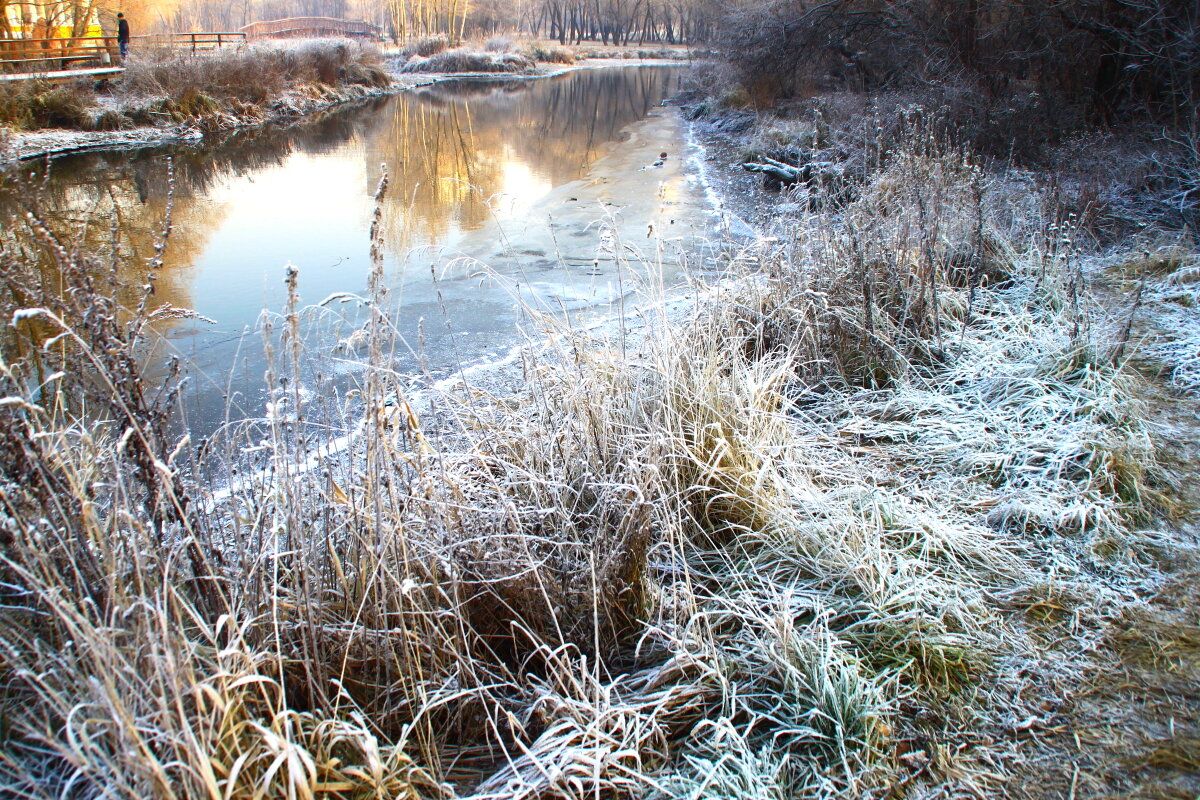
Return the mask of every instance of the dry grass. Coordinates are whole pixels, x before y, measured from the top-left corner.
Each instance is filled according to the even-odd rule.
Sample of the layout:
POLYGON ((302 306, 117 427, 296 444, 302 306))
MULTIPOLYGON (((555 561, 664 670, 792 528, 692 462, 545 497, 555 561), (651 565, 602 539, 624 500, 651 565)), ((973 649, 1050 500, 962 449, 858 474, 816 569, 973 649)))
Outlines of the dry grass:
POLYGON ((18 131, 57 127, 91 129, 96 128, 96 119, 91 110, 96 104, 95 96, 89 91, 74 85, 55 86, 41 81, 24 81, 0 86, 0 125, 18 131))
POLYGON ((486 40, 484 44, 484 48, 487 52, 498 53, 505 53, 510 52, 517 48, 514 40, 507 36, 493 36, 486 40))
POLYGON ((285 45, 261 44, 238 50, 223 51, 199 57, 166 53, 130 59, 119 87, 120 95, 129 98, 163 98, 182 107, 190 106, 189 98, 204 97, 221 104, 237 102, 264 105, 286 90, 295 86, 321 84, 329 86, 356 84, 375 87, 386 86, 389 82, 376 49, 347 40, 313 40, 285 45))
POLYGON ((1093 607, 1116 609, 1149 573, 1133 524, 1152 508, 1154 456, 1132 376, 1114 365, 1083 288, 1074 228, 1016 176, 996 176, 917 130, 863 173, 851 194, 741 254, 721 283, 702 289, 688 320, 647 312, 640 341, 591 339, 546 319, 547 343, 526 354, 527 394, 508 404, 449 389, 437 402, 462 425, 462 448, 435 450, 392 362, 377 229, 364 341, 355 448, 310 467, 330 421, 313 419, 298 380, 305 355, 296 307, 272 322, 271 415, 205 444, 203 455, 168 433, 172 385, 151 393, 137 358, 151 311, 147 293, 130 316, 112 304, 113 287, 91 283, 92 258, 36 222, 12 220, 0 251, 7 319, 0 425, 1 521, 0 772, 14 796, 215 797, 850 797, 871 793, 994 794, 997 768, 976 756, 983 732, 1007 731, 1037 709, 1021 678, 1038 663, 1032 635, 1006 608, 1049 584, 1093 607), (215 464, 240 476, 217 501, 200 478, 215 464), (40 267, 50 264, 74 287, 63 295, 40 267))
POLYGON ((1160 333, 1145 349, 1147 355, 1160 360, 1167 367, 1174 385, 1191 396, 1200 391, 1200 329, 1194 323, 1196 310, 1200 305, 1200 257, 1192 247, 1176 245, 1145 252, 1141 258, 1128 260, 1121 268, 1126 271, 1135 271, 1140 281, 1146 275, 1147 297, 1154 307, 1160 333))
POLYGON ((113 88, 121 108, 98 111, 95 93, 88 84, 53 86, 38 81, 0 87, 0 125, 19 131, 53 127, 88 130, 113 130, 138 124, 151 125, 232 114, 245 118, 258 116, 287 91, 352 86, 382 88, 391 83, 376 49, 346 40, 315 40, 286 45, 262 44, 244 49, 214 52, 197 57, 167 50, 141 53, 126 62, 126 71, 113 88))
POLYGON ((417 39, 408 43, 401 51, 400 56, 405 57, 418 56, 426 58, 445 51, 449 46, 449 40, 444 35, 437 35, 417 39))
POLYGON ((574 63, 575 57, 570 50, 564 47, 534 42, 524 48, 525 55, 537 62, 568 64, 574 63))
POLYGON ((414 56, 401 66, 399 71, 403 73, 514 73, 527 71, 534 66, 534 62, 524 55, 514 52, 477 52, 463 48, 450 50, 440 51, 426 58, 418 56, 414 56))

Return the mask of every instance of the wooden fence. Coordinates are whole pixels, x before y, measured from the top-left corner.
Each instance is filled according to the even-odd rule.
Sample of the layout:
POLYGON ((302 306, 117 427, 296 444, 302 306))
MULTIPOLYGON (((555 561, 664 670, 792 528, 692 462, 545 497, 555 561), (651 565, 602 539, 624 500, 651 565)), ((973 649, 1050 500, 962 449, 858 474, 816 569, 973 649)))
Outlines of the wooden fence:
MULTIPOLYGON (((16 39, 0 39, 0 77, 7 81, 33 77, 49 79, 112 74, 121 72, 118 43, 115 36, 72 37, 16 39)), ((135 51, 142 49, 169 49, 197 53, 240 46, 251 38, 285 38, 335 36, 377 38, 381 29, 372 23, 325 17, 295 17, 279 20, 251 23, 238 31, 147 34, 131 37, 130 48, 135 51)))
MULTIPOLYGON (((117 74, 122 71, 117 36, 88 36, 32 39, 0 39, 0 78, 5 82, 30 78, 49 80, 117 74)), ((167 49, 196 53, 241 46, 247 40, 247 34, 240 32, 207 32, 152 34, 131 37, 130 49, 167 49)))
POLYGON ((239 31, 233 32, 203 32, 151 34, 131 37, 130 49, 141 46, 189 51, 193 53, 239 46, 243 45, 248 37, 246 33, 239 31))
POLYGON ((294 17, 284 19, 251 23, 238 29, 251 38, 290 38, 334 36, 377 38, 382 30, 378 26, 364 21, 347 20, 329 17, 294 17))
POLYGON ((106 67, 119 65, 119 51, 116 36, 15 39, 0 39, 0 72, 43 72, 69 69, 73 66, 80 66, 89 62, 106 67))

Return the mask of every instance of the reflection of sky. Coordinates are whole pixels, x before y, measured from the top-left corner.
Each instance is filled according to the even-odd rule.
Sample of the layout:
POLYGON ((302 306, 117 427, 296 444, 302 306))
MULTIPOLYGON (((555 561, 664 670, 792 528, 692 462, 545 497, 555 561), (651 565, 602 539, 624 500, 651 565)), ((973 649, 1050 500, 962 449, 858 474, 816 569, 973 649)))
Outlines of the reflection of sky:
POLYGON ((226 179, 211 191, 207 201, 225 206, 226 222, 214 230, 194 269, 195 285, 192 294, 196 312, 217 320, 222 329, 252 325, 262 307, 278 308, 286 295, 282 285, 285 264, 293 264, 299 268, 302 299, 314 303, 336 290, 357 291, 365 285, 369 261, 364 243, 370 220, 370 205, 363 200, 365 169, 357 146, 349 145, 319 156, 296 152, 288 156, 283 163, 245 176, 226 179))
MULTIPOLYGON (((311 304, 339 291, 359 292, 366 286, 369 267, 367 236, 373 207, 370 195, 363 189, 368 185, 362 141, 354 140, 317 156, 295 151, 278 164, 246 175, 225 177, 198 202, 221 210, 225 221, 212 231, 207 244, 193 266, 193 310, 217 321, 221 330, 236 330, 254 323, 263 307, 279 309, 285 300, 283 276, 287 263, 298 267, 301 300, 311 304)), ((498 168, 499 183, 491 197, 481 197, 479 189, 453 177, 436 178, 448 184, 438 196, 449 199, 442 213, 444 225, 436 245, 454 248, 464 232, 477 228, 479 224, 464 224, 452 207, 457 204, 486 202, 490 209, 488 217, 501 220, 520 217, 553 188, 552 182, 511 147, 488 154, 498 168)), ((390 203, 402 206, 415 187, 392 184, 390 203)), ((434 244, 422 237, 406 244, 434 244)))
POLYGON ((516 159, 514 151, 509 147, 505 147, 500 191, 490 199, 490 204, 498 219, 513 218, 527 213, 537 200, 545 196, 553 186, 550 180, 535 173, 529 165, 516 159))

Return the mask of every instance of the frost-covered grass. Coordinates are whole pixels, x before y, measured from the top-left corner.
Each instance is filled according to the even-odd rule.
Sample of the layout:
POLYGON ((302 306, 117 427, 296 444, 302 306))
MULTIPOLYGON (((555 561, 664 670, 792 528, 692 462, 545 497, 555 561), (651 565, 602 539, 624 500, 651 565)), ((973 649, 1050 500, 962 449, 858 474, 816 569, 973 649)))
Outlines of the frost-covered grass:
MULTIPOLYGON (((1159 323, 1156 327, 1162 332, 1144 348, 1148 355, 1161 361, 1168 368, 1173 383, 1183 391, 1193 394, 1200 393, 1200 255, 1184 247, 1175 247, 1157 252, 1139 261, 1148 261, 1148 293, 1159 323)), ((1136 261, 1132 266, 1139 269, 1142 265, 1136 261)))
POLYGON ((480 52, 465 48, 458 48, 435 53, 427 57, 412 55, 398 70, 403 73, 515 73, 527 71, 534 67, 534 61, 520 53, 503 51, 495 52, 490 51, 480 52))
POLYGON ((293 311, 284 315, 269 387, 279 414, 198 446, 170 434, 171 393, 151 390, 136 358, 155 306, 149 289, 133 317, 117 309, 88 256, 38 222, 14 220, 3 240, 5 351, 0 412, 0 597, 0 770, 9 792, 25 797, 847 797, 875 793, 997 791, 1000 767, 977 753, 1005 722, 1041 713, 1019 682, 1038 651, 1013 612, 1064 586, 1093 606, 1116 605, 1149 568, 1139 560, 1135 522, 1154 511, 1154 458, 1134 376, 1113 363, 1110 336, 1093 321, 1071 227, 1026 183, 989 173, 930 139, 914 138, 874 169, 849 200, 789 225, 777 241, 748 247, 720 283, 700 288, 687 320, 648 312, 639 339, 587 337, 547 320, 547 342, 525 355, 526 392, 513 399, 449 390, 435 403, 458 426, 457 446, 439 449, 389 365, 393 339, 380 267, 374 272, 357 399, 342 425, 361 429, 357 448, 310 470, 308 458, 328 440, 331 420, 313 418, 296 380, 306 355, 293 311), (214 504, 202 477, 212 460, 239 471, 228 499, 214 504))
POLYGON ((372 86, 382 86, 388 83, 377 49, 351 40, 315 39, 286 42, 261 42, 241 48, 206 53, 202 56, 179 54, 172 51, 153 51, 130 59, 117 89, 120 95, 138 97, 165 96, 175 98, 190 90, 203 93, 215 98, 260 103, 295 85, 360 83, 372 86))

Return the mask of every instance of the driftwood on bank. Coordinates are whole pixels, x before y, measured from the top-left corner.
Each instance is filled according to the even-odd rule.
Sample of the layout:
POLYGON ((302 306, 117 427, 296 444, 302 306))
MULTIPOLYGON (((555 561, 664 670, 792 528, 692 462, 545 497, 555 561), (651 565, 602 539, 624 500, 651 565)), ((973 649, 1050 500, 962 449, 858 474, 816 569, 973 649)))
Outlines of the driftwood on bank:
POLYGON ((743 170, 762 174, 765 189, 778 191, 785 187, 803 187, 807 190, 804 194, 808 206, 813 209, 828 205, 843 206, 853 195, 852 183, 847 176, 848 168, 846 164, 827 161, 808 161, 802 165, 794 165, 765 156, 759 161, 742 163, 743 170))
POLYGON ((793 184, 802 180, 807 181, 809 177, 804 174, 809 169, 795 166, 764 156, 761 163, 757 162, 746 162, 742 164, 743 169, 752 172, 762 173, 766 178, 771 179, 783 184, 793 184))

